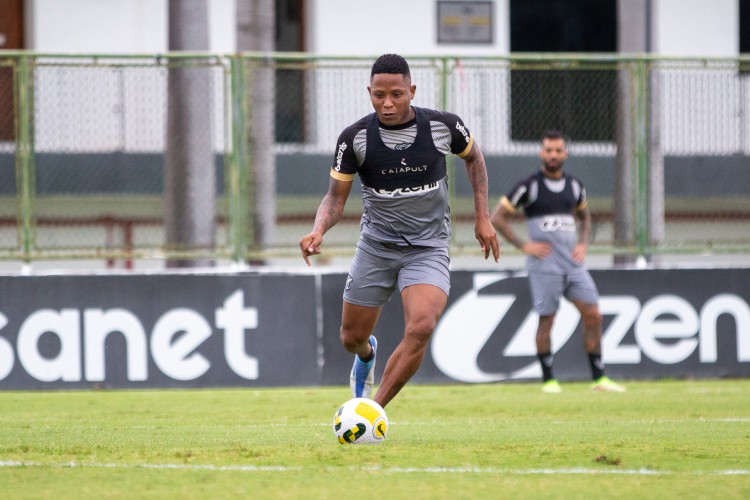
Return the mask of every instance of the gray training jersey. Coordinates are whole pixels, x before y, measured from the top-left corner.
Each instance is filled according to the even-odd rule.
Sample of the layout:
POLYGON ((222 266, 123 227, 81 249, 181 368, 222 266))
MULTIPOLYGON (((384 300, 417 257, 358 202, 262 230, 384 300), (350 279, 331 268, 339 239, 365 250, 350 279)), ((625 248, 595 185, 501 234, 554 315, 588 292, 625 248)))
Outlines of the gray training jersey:
POLYGON ((514 210, 523 207, 526 218, 529 240, 541 242, 549 242, 552 246, 552 254, 543 260, 531 255, 527 257, 527 266, 529 271, 556 274, 566 274, 573 269, 582 267, 583 263, 575 262, 571 256, 577 242, 577 228, 574 214, 576 210, 583 210, 587 204, 586 191, 580 181, 574 177, 565 173, 560 180, 551 180, 540 171, 518 183, 503 200, 505 207, 514 210))
POLYGON ((364 117, 344 130, 340 135, 331 175, 338 180, 350 181, 358 174, 362 182, 363 212, 361 220, 361 236, 369 240, 393 244, 435 247, 448 246, 451 232, 449 200, 445 156, 452 153, 464 158, 469 152, 474 141, 459 117, 451 113, 415 107, 416 119, 401 125, 390 127, 380 124, 374 113, 364 117))

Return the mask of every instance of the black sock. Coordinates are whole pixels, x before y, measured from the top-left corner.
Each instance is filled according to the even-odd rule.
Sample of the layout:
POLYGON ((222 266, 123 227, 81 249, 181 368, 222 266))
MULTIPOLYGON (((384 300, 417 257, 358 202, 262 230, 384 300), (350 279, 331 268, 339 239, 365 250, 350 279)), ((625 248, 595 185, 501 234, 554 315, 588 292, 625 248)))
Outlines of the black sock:
POLYGON ((543 383, 554 378, 552 371, 552 369, 554 358, 550 352, 538 354, 538 358, 540 362, 542 368, 543 376, 543 383))
POLYGON ((374 349, 371 349, 371 351, 369 355, 364 358, 358 356, 361 361, 365 363, 367 363, 369 362, 374 358, 375 354, 375 353, 374 349))
POLYGON ((597 380, 603 376, 604 376, 604 365, 601 360, 601 354, 589 353, 588 354, 592 375, 592 379, 597 380))

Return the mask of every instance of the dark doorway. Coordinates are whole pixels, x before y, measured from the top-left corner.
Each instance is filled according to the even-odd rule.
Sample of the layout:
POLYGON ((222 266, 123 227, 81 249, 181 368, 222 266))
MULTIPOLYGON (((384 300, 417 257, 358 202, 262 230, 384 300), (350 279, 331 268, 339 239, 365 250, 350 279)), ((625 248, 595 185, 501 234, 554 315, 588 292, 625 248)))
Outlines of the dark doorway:
POLYGON ((741 55, 750 55, 750 0, 739 0, 739 51, 741 55))
POLYGON ((510 8, 511 28, 511 52, 615 52, 617 41, 617 0, 511 0, 510 8))
MULTIPOLYGON (((8 58, 4 60, 0 57, 0 141, 15 141, 15 100, 13 82, 15 60, 8 58)), ((24 48, 23 11, 24 0, 2 0, 2 8, 0 8, 0 49, 9 50, 18 50, 24 48)))
MULTIPOLYGON (((516 141, 536 141, 547 128, 560 129, 576 141, 613 141, 615 137, 616 90, 616 71, 594 67, 583 69, 548 69, 537 64, 526 65, 519 63, 511 73, 511 136, 516 141)), ((510 0, 511 53, 612 53, 617 51, 617 0, 510 0)))
MULTIPOLYGON (((305 136, 305 80, 304 65, 296 64, 287 64, 276 70, 276 123, 275 138, 278 143, 291 143, 304 142, 305 136)), ((304 0, 276 0, 276 50, 288 52, 304 52, 304 0)))

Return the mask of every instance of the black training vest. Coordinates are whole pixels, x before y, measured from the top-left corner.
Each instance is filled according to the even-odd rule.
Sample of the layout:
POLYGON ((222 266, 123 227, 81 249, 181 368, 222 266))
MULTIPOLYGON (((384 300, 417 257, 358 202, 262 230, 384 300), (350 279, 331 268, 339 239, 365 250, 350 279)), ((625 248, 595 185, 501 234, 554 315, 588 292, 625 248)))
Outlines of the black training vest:
POLYGON ((561 192, 553 192, 547 188, 544 175, 541 171, 535 174, 536 178, 538 192, 536 200, 532 203, 524 207, 524 212, 527 217, 537 217, 546 215, 563 214, 573 214, 578 202, 574 195, 571 178, 564 174, 560 181, 565 181, 565 186, 561 192))
POLYGON ((429 120, 419 108, 413 107, 416 114, 417 135, 414 141, 409 148, 401 150, 391 149, 384 144, 380 135, 380 125, 376 113, 372 113, 367 119, 366 138, 366 153, 363 163, 358 170, 361 181, 364 185, 374 189, 395 190, 393 189, 421 186, 439 181, 446 176, 446 166, 445 157, 435 146, 429 120))

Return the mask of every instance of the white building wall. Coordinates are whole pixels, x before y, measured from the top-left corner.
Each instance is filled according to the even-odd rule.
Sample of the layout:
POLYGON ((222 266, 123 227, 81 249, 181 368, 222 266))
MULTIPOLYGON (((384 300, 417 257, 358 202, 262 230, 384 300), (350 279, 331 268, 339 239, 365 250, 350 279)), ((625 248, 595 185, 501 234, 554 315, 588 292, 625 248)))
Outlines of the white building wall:
POLYGON ((738 0, 655 0, 655 19, 656 31, 654 53, 667 56, 696 56, 735 57, 739 54, 739 5, 738 0))
MULTIPOLYGON (((38 73, 36 98, 44 108, 36 111, 38 150, 76 151, 83 147, 97 150, 158 151, 164 147, 165 75, 153 70, 144 70, 147 77, 130 72, 105 75, 113 82, 109 93, 86 91, 94 72, 100 76, 108 70, 80 70, 81 85, 71 87, 65 70, 50 68, 38 73)), ((306 44, 310 53, 325 56, 373 56, 392 51, 408 56, 429 55, 471 56, 506 55, 510 52, 509 0, 496 0, 494 7, 494 33, 492 45, 443 45, 437 43, 437 0, 306 0, 306 44)), ((44 53, 155 54, 167 52, 167 0, 28 0, 30 21, 28 47, 44 53)), ((662 76, 665 152, 687 154, 741 152, 748 148, 750 132, 740 124, 750 104, 750 78, 739 76, 733 68, 724 68, 725 82, 715 81, 720 92, 708 92, 709 86, 701 86, 698 96, 673 81, 667 72, 662 76), (711 123, 728 124, 717 130, 711 123)), ((654 0, 654 53, 667 56, 736 56, 738 52, 738 0, 654 0)), ((451 76, 457 93, 452 107, 490 150, 508 151, 510 108, 507 67, 473 76, 459 67, 451 76), (470 99, 489 90, 494 97, 492 103, 470 99)), ((355 89, 342 85, 335 68, 321 70, 309 82, 313 107, 308 128, 316 132, 306 145, 291 146, 311 151, 329 152, 340 129, 371 109, 365 93, 369 74, 369 61, 362 61, 362 84, 355 89), (339 107, 342 99, 357 106, 339 107)), ((209 51, 220 53, 236 52, 236 0, 209 0, 209 51)), ((412 67, 418 89, 416 106, 440 107, 440 91, 429 67, 412 67)), ((223 114, 221 71, 216 72, 212 92, 217 102, 212 126, 215 148, 220 151, 226 142, 223 114)), ((694 80, 707 77, 697 68, 694 80)))
MULTIPOLYGON (((690 69, 681 66, 680 80, 674 79, 668 65, 658 78, 662 87, 663 133, 662 142, 666 154, 748 154, 748 141, 742 124, 746 117, 746 110, 750 108, 750 82, 732 63, 711 63, 712 73, 707 73, 703 65, 698 64, 689 81, 700 86, 701 92, 684 84, 690 69)), ((737 0, 655 0, 654 24, 655 28, 654 52, 659 55, 673 57, 735 57, 739 55, 739 4, 737 0)))
POLYGON ((433 0, 360 0, 309 0, 311 9, 310 18, 314 22, 308 42, 310 52, 322 55, 338 55, 343 53, 351 55, 377 55, 385 53, 398 53, 404 55, 504 55, 510 52, 509 13, 509 0, 496 0, 494 4, 493 43, 484 45, 462 44, 437 44, 437 2, 433 0))
MULTIPOLYGON (((322 55, 373 55, 389 52, 416 55, 502 55, 510 53, 509 0, 496 0, 494 7, 494 42, 488 45, 437 44, 437 1, 430 0, 307 0, 307 47, 309 52, 322 55)), ((28 23, 27 47, 36 51, 62 53, 161 53, 167 50, 167 0, 27 0, 29 18, 28 23)), ((738 52, 738 0, 654 0, 655 53, 670 56, 736 56, 738 52)), ((227 53, 236 52, 236 0, 209 0, 209 51, 227 53)))
MULTIPOLYGON (((153 54, 166 52, 168 45, 168 17, 167 0, 27 0, 29 8, 27 47, 38 52, 57 53, 131 54, 153 54)), ((236 17, 235 0, 208 0, 209 51, 223 53, 236 51, 236 17)))
MULTIPOLYGON (((493 44, 437 44, 437 4, 435 0, 313 0, 307 0, 306 46, 309 52, 322 55, 375 55, 388 52, 417 55, 493 55, 509 53, 509 0, 497 0, 494 5, 493 44)), ((40 52, 69 53, 148 54, 167 52, 167 0, 28 0, 30 14, 27 47, 40 52)), ((236 0, 209 0, 209 51, 230 54, 236 51, 236 0)))

